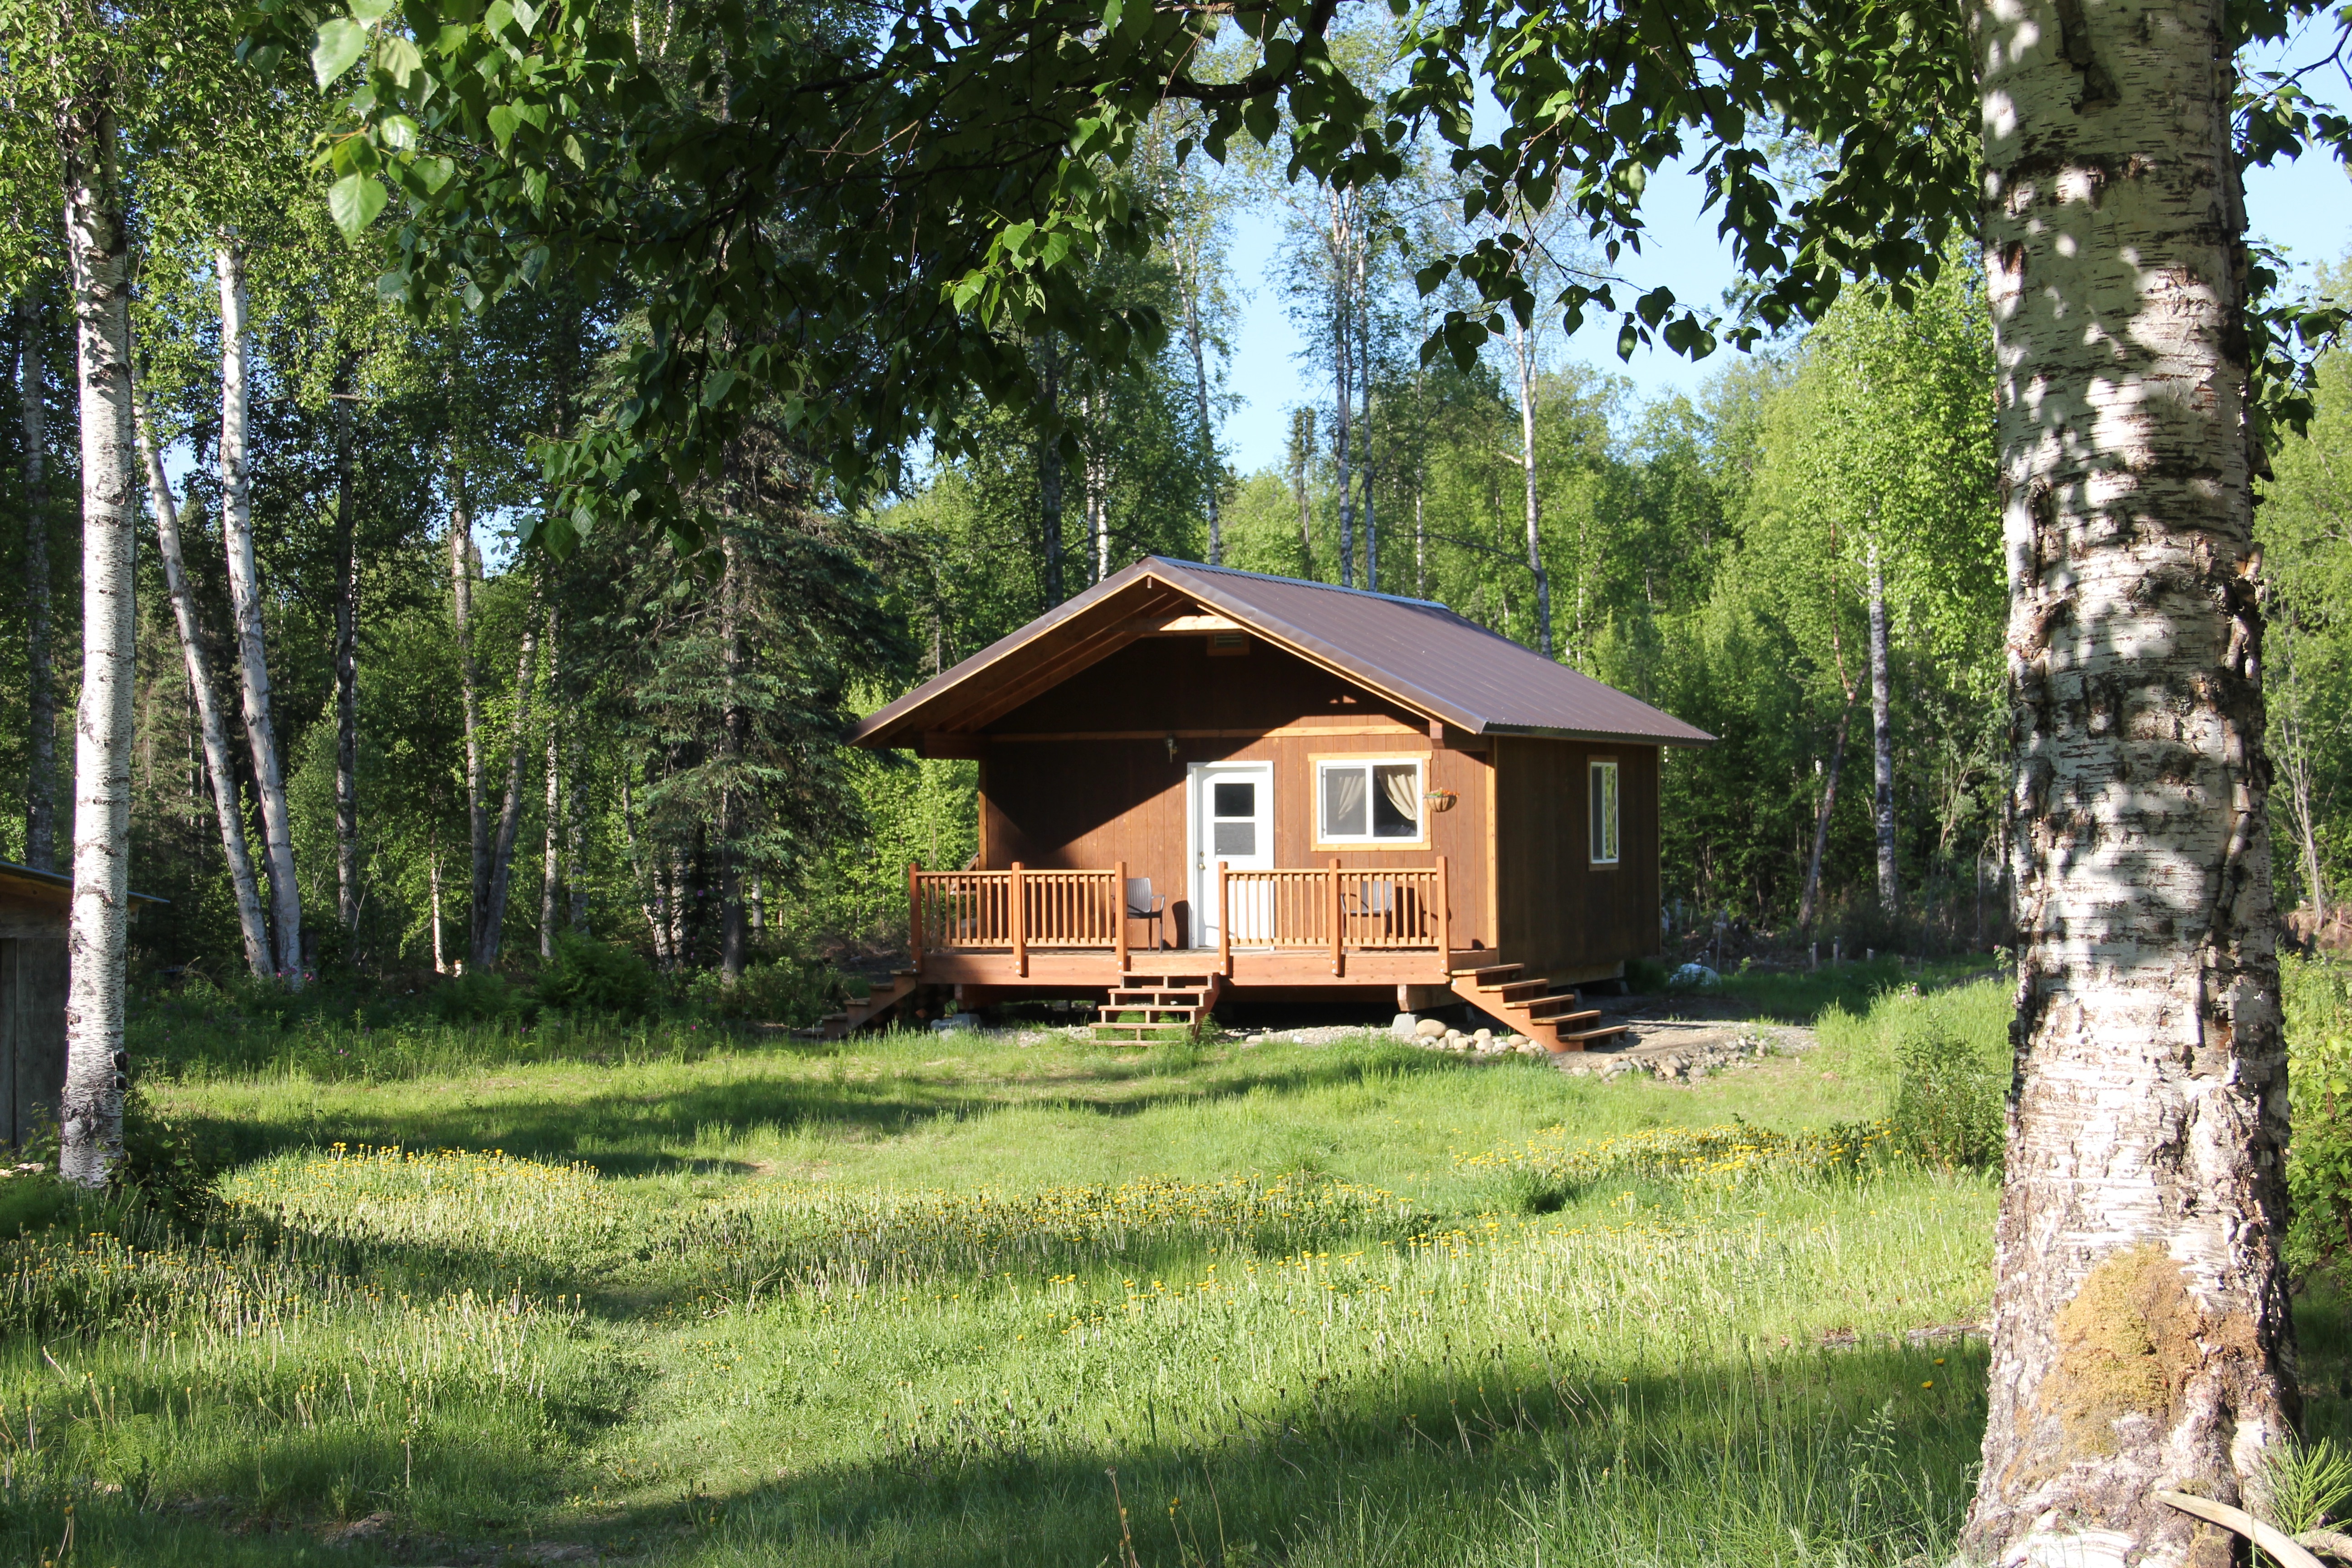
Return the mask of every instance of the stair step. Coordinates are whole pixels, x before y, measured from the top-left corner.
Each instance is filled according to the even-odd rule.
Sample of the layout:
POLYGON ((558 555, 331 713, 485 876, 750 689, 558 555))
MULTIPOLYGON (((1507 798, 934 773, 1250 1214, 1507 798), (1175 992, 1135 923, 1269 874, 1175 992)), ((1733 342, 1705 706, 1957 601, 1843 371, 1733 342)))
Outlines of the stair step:
POLYGON ((1564 1050, 1580 1050, 1591 1042, 1611 1037, 1627 1032, 1630 1026, 1620 1024, 1574 1032, 1563 1030, 1558 1035, 1564 1050))
POLYGON ((1500 1001, 1507 1005, 1520 1005, 1532 1000, 1540 1000, 1549 994, 1552 983, 1547 979, 1525 979, 1507 982, 1498 987, 1480 987, 1500 991, 1500 1001))
POLYGON ((1544 1019, 1538 1022, 1565 1033, 1579 1032, 1601 1016, 1600 1009, 1588 1009, 1544 1019))
POLYGON ((1525 1009, 1532 1018, 1543 1019, 1578 1011, 1581 1008, 1580 998, 1573 992, 1543 996, 1526 1005, 1525 1009))
POLYGON ((1525 966, 1520 964, 1494 965, 1470 971, 1464 974, 1457 972, 1457 976, 1468 978, 1479 990, 1499 989, 1512 978, 1524 973, 1525 966))

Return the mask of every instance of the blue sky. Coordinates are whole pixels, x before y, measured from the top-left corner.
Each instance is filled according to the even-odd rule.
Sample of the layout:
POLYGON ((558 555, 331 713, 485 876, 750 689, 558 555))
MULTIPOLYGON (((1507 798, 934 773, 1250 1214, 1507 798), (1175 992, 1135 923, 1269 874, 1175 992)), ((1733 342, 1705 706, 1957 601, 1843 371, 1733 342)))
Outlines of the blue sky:
MULTIPOLYGON (((1287 314, 1275 273, 1282 240, 1280 214, 1245 211, 1235 224, 1231 261, 1238 299, 1227 386, 1237 401, 1223 425, 1222 440, 1234 465, 1244 473, 1281 464, 1289 406, 1328 400, 1328 371, 1299 360, 1302 340, 1287 314)), ((2310 153, 2293 164, 2250 174, 2247 191, 2252 234, 2283 248, 2300 270, 2342 260, 2352 247, 2352 184, 2342 166, 2324 153, 2310 153)), ((1715 234, 1715 220, 1701 214, 1703 184, 1695 174, 1664 170, 1648 187, 1651 243, 1624 270, 1639 289, 1666 284, 1681 300, 1714 304, 1733 277, 1727 248, 1715 234)), ((1661 349, 1641 349, 1631 363, 1619 363, 1614 353, 1615 321, 1592 321, 1569 345, 1568 357, 1616 370, 1646 395, 1693 388, 1725 360, 1728 350, 1696 364, 1661 349)), ((2314 92, 2341 100, 2345 95, 2342 82, 2310 84, 2314 92)))

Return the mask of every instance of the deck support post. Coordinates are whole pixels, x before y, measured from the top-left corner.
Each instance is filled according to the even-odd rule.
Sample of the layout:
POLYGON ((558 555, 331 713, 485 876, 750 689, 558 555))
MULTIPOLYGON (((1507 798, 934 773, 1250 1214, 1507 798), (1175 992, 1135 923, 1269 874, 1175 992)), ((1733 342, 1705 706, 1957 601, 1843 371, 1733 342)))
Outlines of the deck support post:
POLYGON ((909 937, 910 966, 919 976, 922 973, 924 947, 920 898, 919 860, 909 862, 907 873, 907 885, 909 907, 909 937))
POLYGON ((1441 854, 1435 857, 1435 931, 1437 953, 1441 978, 1450 978, 1450 893, 1447 856, 1441 854))
POLYGON ((1219 973, 1229 979, 1233 973, 1230 928, 1231 911, 1227 872, 1229 862, 1220 858, 1217 868, 1217 897, 1219 943, 1219 973))
POLYGON ((1118 970, 1123 981, 1129 967, 1127 880, 1127 862, 1120 860, 1115 863, 1112 891, 1115 930, 1115 952, 1118 970))
POLYGON ((1028 975, 1029 968, 1025 925, 1024 863, 1015 860, 1010 866, 1008 919, 1016 973, 1024 978, 1028 975))
POLYGON ((1328 862, 1328 895, 1329 950, 1331 973, 1336 977, 1344 976, 1344 904, 1341 881, 1341 861, 1335 856, 1328 862))

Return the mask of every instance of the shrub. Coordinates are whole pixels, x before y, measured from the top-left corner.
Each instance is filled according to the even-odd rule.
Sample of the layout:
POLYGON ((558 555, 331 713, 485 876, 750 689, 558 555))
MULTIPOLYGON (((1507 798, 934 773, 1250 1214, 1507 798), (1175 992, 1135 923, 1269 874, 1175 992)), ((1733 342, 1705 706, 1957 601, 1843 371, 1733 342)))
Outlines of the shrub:
POLYGON ((686 987, 685 1001, 695 1013, 710 1018, 810 1026, 839 1005, 843 994, 837 977, 821 963, 788 957, 747 966, 737 982, 730 986, 717 971, 697 973, 686 987))
POLYGON ((542 1005, 569 1012, 599 1014, 625 1018, 642 1018, 654 1008, 660 984, 653 967, 632 949, 570 932, 556 938, 554 957, 540 976, 537 996, 542 1005))
POLYGON ((1895 1084, 1892 1118, 1898 1140, 1906 1152, 1927 1163, 1947 1168, 1989 1168, 2000 1163, 2008 1073, 1935 1008, 1922 1006, 1900 1017, 1893 1046, 1895 1084))
POLYGON ((1626 963, 1624 983, 1629 991, 1641 994, 1654 994, 1666 989, 1670 971, 1665 963, 1657 960, 1643 958, 1635 958, 1626 963))
POLYGON ((530 1023, 539 1005, 535 998, 522 992, 494 973, 468 973, 443 982, 433 988, 427 999, 431 1011, 445 1023, 454 1024, 522 1025, 530 1023))
POLYGON ((2289 1030, 2290 1109, 2293 1131, 2286 1164, 2291 1217, 2285 1252, 2290 1269, 2299 1275, 2352 1247, 2352 1040, 2337 1028, 2320 1033, 2289 1030))

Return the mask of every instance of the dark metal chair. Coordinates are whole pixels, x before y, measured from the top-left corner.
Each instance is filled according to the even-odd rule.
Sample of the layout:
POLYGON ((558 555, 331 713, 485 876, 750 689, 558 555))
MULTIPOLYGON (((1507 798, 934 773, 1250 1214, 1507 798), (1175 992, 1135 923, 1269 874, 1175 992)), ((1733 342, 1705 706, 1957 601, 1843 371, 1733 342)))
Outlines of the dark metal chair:
POLYGON ((1154 896, 1150 879, 1145 878, 1127 878, 1124 889, 1125 919, 1149 922, 1152 932, 1151 948, 1156 951, 1161 947, 1160 927, 1165 915, 1166 899, 1164 895, 1154 896))

